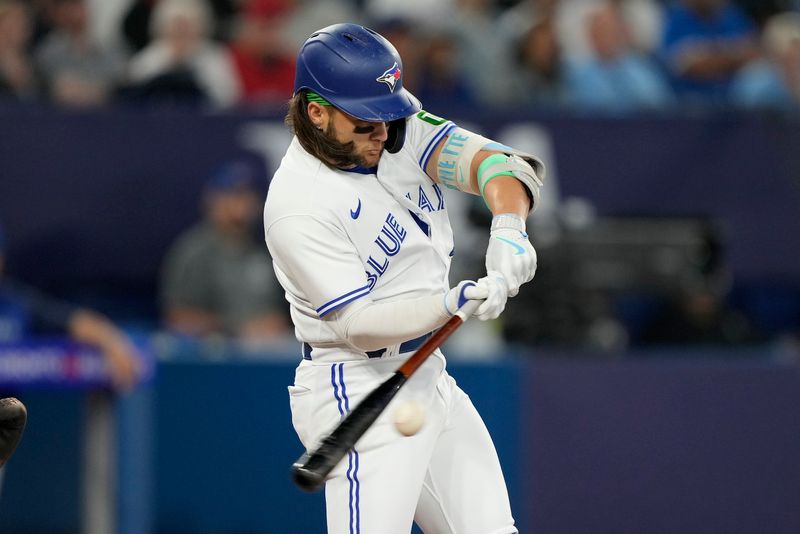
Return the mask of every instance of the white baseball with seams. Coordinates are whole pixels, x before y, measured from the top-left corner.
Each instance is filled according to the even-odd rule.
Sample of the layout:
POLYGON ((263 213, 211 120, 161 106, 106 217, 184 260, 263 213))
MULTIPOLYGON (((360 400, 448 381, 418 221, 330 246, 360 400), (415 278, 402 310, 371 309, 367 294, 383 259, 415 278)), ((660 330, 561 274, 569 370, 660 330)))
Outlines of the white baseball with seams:
POLYGON ((393 416, 394 425, 398 431, 405 436, 414 436, 421 428, 425 421, 425 410, 419 402, 414 400, 409 400, 401 403, 395 410, 393 416))

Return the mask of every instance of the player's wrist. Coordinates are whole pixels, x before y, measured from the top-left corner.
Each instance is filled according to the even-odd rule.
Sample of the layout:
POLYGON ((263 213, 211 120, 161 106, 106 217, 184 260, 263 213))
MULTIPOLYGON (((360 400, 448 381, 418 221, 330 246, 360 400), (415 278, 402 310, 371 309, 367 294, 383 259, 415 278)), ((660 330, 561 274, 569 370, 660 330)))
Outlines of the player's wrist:
POLYGON ((524 234, 526 233, 526 222, 524 218, 515 213, 501 213, 494 216, 491 223, 490 230, 492 233, 496 231, 505 229, 516 230, 524 234))

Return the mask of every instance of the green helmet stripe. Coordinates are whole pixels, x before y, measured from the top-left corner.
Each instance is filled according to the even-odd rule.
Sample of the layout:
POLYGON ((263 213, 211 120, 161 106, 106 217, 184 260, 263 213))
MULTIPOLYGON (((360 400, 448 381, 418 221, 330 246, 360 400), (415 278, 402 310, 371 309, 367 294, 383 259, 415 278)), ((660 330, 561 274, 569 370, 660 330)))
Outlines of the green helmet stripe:
POLYGON ((306 92, 308 102, 314 102, 319 104, 323 106, 331 106, 331 103, 326 100, 321 96, 315 92, 311 91, 306 92))

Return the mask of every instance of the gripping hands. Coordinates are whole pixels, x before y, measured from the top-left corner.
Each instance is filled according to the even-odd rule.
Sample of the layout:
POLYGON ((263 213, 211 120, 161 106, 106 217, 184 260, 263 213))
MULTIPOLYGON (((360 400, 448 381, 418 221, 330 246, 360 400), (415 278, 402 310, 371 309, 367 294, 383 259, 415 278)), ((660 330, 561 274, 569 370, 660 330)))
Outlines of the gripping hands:
POLYGON ((494 217, 491 226, 490 239, 486 256, 486 264, 487 272, 498 271, 508 284, 508 296, 514 297, 518 294, 520 286, 533 278, 537 267, 537 257, 536 252, 529 240, 525 228, 525 220, 515 214, 499 214, 494 217))
POLYGON ((476 282, 467 280, 463 281, 446 293, 444 305, 448 313, 452 315, 469 300, 484 300, 473 315, 482 320, 496 319, 504 309, 508 296, 507 284, 501 273, 490 271, 486 277, 481 278, 476 282))

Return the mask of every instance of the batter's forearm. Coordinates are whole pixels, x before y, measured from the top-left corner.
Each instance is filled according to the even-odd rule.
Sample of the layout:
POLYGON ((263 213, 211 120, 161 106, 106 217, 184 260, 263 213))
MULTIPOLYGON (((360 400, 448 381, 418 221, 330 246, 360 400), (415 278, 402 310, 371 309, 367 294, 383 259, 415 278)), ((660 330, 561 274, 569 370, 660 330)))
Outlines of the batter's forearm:
POLYGON ((484 198, 486 203, 493 215, 497 215, 507 213, 512 213, 518 215, 524 219, 527 218, 530 208, 530 198, 524 185, 515 178, 511 176, 498 176, 486 185, 484 192, 484 198))
POLYGON ((444 305, 444 294, 387 302, 370 302, 348 307, 333 313, 331 319, 333 328, 354 347, 363 351, 372 351, 416 338, 438 328, 450 318, 444 305))

